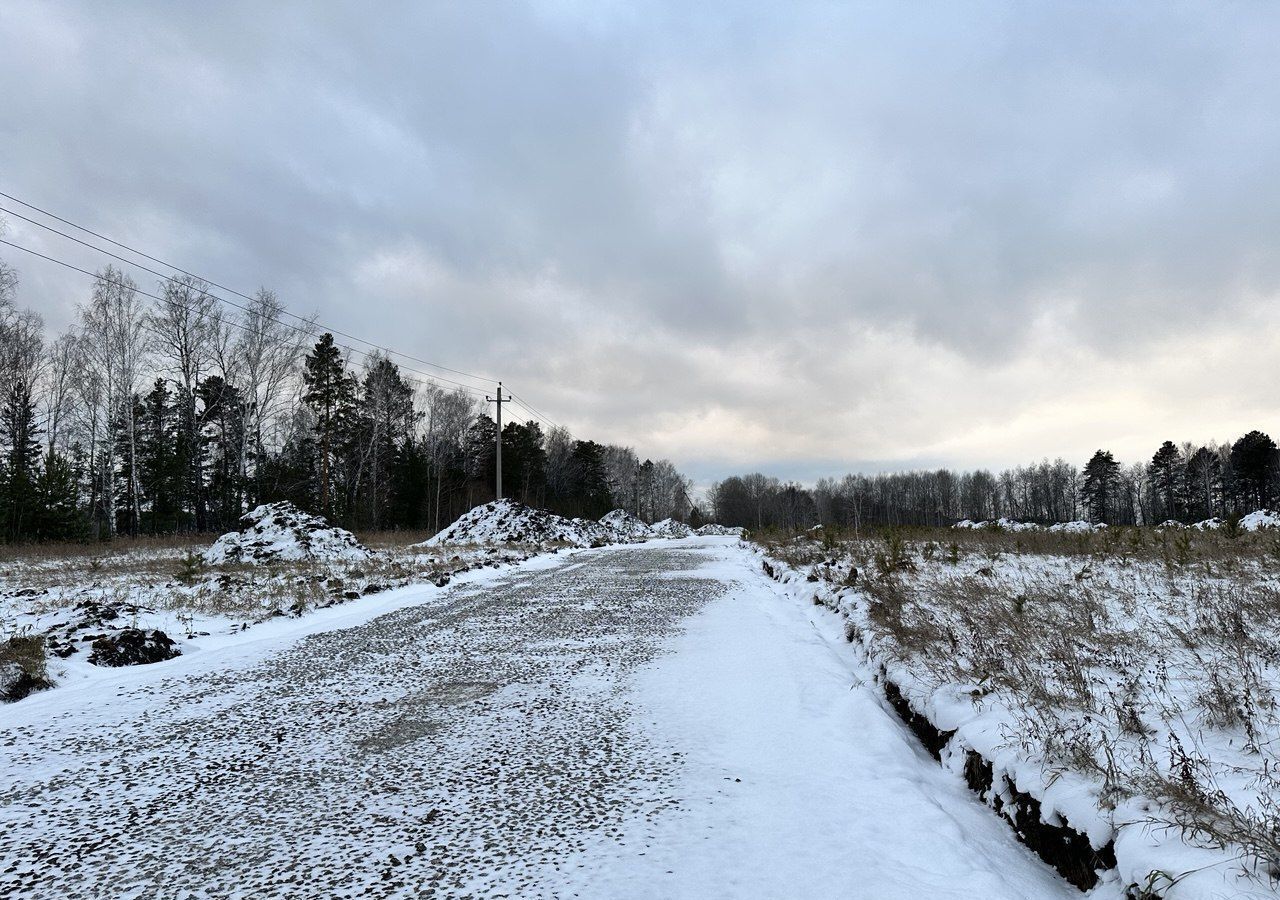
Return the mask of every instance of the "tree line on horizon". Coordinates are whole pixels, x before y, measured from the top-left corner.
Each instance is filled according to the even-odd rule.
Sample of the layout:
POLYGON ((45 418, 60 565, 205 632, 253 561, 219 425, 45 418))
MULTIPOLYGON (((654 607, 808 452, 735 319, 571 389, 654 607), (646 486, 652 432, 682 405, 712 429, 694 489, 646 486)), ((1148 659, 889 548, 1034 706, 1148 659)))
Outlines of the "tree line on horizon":
MULTIPOLYGON (((205 281, 182 274, 159 284, 160 301, 148 302, 128 275, 110 265, 99 272, 72 328, 48 342, 40 315, 15 305, 18 282, 15 270, 0 262, 0 542, 107 539, 115 536, 220 532, 235 529, 241 516, 258 504, 286 500, 352 530, 437 530, 494 495, 496 426, 481 396, 432 382, 415 383, 388 356, 374 352, 357 368, 329 333, 281 321, 286 308, 270 290, 261 289, 235 313, 222 309, 205 281)), ((563 427, 544 428, 536 421, 510 421, 503 426, 504 494, 566 515, 597 517, 620 505, 649 521, 689 513, 688 481, 668 460, 640 460, 631 448, 576 439, 563 427)))
POLYGON ((1112 525, 1153 525, 1172 520, 1187 524, 1215 517, 1226 518, 1280 505, 1280 453, 1268 434, 1255 430, 1230 443, 1201 445, 1164 441, 1149 462, 1121 465, 1111 452, 1099 449, 1080 469, 1061 458, 995 473, 985 470, 957 472, 945 469, 820 479, 812 489, 759 473, 731 477, 712 485, 707 495, 710 513, 719 523, 753 528, 804 529, 818 524, 851 528, 889 526, 945 526, 961 520, 988 521, 1003 518, 1046 525, 1081 520, 1112 525))

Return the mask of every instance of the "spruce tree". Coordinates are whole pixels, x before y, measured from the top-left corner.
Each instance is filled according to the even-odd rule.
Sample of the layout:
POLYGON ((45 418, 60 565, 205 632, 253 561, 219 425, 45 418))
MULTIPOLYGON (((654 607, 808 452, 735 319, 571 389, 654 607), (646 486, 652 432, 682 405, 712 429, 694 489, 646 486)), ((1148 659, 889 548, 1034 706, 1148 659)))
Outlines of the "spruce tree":
POLYGON ((168 533, 178 529, 180 511, 179 502, 183 472, 182 461, 177 453, 178 445, 179 425, 171 394, 164 379, 156 379, 152 389, 143 399, 141 413, 138 422, 138 452, 141 481, 147 498, 143 516, 143 529, 151 533, 168 533))
POLYGON ((3 533, 8 541, 17 541, 28 537, 31 520, 37 509, 38 500, 36 486, 39 475, 40 450, 37 438, 39 430, 35 423, 35 402, 26 386, 16 382, 10 389, 0 410, 0 437, 4 450, 3 468, 0 472, 0 514, 3 518, 3 533))

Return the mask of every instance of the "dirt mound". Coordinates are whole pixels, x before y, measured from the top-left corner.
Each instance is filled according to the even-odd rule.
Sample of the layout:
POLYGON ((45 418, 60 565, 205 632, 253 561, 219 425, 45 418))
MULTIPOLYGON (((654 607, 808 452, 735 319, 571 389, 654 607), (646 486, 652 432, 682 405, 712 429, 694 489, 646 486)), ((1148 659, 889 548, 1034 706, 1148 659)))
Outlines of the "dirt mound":
POLYGON ((619 540, 626 542, 642 541, 654 536, 650 526, 637 517, 622 509, 615 509, 601 518, 600 523, 615 532, 619 540))
POLYGON ((100 666, 115 667, 150 664, 174 658, 181 655, 173 640, 160 630, 146 631, 134 628, 128 628, 116 634, 102 637, 94 641, 89 662, 100 666))
POLYGON ((661 538, 683 538, 691 536, 693 532, 687 524, 671 518, 669 518, 653 524, 652 529, 654 535, 661 538))
POLYGON ((503 499, 475 507, 439 533, 421 545, 429 547, 462 544, 541 544, 562 543, 580 547, 601 546, 619 541, 617 535, 609 528, 599 522, 581 519, 568 519, 548 511, 529 507, 515 500, 503 499))
POLYGON ((241 531, 222 535, 202 557, 208 565, 232 562, 258 563, 318 559, 367 559, 371 554, 350 532, 330 525, 324 518, 303 512, 287 501, 259 506, 240 519, 241 531))

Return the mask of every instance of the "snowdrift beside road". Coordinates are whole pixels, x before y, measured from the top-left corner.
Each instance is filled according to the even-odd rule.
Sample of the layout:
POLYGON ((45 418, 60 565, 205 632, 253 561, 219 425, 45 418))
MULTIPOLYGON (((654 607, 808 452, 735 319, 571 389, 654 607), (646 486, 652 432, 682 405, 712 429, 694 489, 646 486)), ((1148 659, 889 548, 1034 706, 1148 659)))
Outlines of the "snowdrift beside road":
POLYGON ((725 526, 713 523, 708 523, 695 530, 694 533, 700 536, 729 536, 742 537, 744 533, 744 529, 740 527, 735 527, 725 526))
POLYGON ((288 501, 258 506, 240 519, 241 531, 222 535, 202 556, 207 564, 238 562, 256 564, 279 561, 314 560, 366 560, 371 554, 349 531, 331 526, 324 518, 305 513, 288 501))
POLYGON ((614 532, 620 540, 628 542, 645 540, 654 536, 652 528, 642 520, 622 509, 615 509, 601 518, 600 523, 614 532))
POLYGON ((538 544, 563 543, 578 547, 593 547, 618 542, 618 535, 610 528, 598 522, 581 519, 568 519, 545 510, 531 508, 517 501, 503 498, 474 508, 420 546, 431 547, 462 544, 538 544))
POLYGON ((672 518, 668 518, 656 523, 651 526, 654 535, 661 538, 685 538, 691 536, 693 532, 687 525, 672 518))

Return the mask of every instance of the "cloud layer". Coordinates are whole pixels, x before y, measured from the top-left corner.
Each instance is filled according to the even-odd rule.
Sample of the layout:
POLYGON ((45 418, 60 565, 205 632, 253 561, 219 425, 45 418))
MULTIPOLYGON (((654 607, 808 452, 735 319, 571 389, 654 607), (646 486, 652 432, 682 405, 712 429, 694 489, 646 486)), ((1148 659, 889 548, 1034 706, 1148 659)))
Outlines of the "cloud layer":
MULTIPOLYGON (((1164 439, 1228 437, 1250 426, 1278 429, 1280 163, 1280 10, 1254 4, 695 5, 513 4, 50 4, 18 2, 0 6, 0 80, 7 103, 0 125, 0 187, 235 287, 273 286, 296 310, 403 351, 468 371, 498 374, 547 414, 579 432, 674 458, 702 479, 757 465, 802 478, 860 468, 946 464, 991 466, 1061 454, 1077 459, 1101 445, 1138 459, 1164 439)), ((60 326, 86 294, 84 282, 5 251, 24 275, 20 299, 60 326)), ((19 240, 94 267, 102 262, 10 221, 19 240)))

